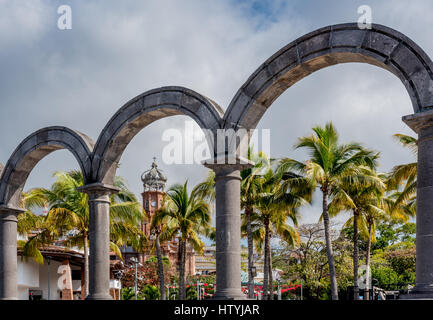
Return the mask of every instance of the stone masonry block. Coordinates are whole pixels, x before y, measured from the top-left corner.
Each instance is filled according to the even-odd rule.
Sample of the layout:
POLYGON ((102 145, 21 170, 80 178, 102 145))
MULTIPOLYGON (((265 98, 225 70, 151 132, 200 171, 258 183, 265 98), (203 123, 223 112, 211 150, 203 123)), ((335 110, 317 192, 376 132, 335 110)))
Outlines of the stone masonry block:
POLYGON ((298 44, 298 52, 300 59, 302 59, 316 52, 325 50, 325 49, 329 48, 329 41, 330 33, 326 32, 305 40, 299 43, 298 44))

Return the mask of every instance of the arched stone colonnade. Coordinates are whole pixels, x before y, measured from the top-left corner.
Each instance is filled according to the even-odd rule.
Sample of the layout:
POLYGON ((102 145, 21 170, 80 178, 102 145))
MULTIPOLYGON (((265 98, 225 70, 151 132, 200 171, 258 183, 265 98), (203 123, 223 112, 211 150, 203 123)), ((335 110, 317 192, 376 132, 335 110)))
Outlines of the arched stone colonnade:
POLYGON ((89 194, 90 222, 90 290, 88 299, 109 299, 109 195, 117 190, 112 185, 118 162, 128 144, 137 133, 153 121, 173 115, 187 115, 194 119, 205 132, 213 158, 203 164, 216 172, 217 281, 216 299, 241 299, 240 260, 240 170, 251 164, 238 155, 236 163, 226 161, 229 149, 219 153, 214 142, 218 129, 254 129, 265 112, 278 97, 293 84, 317 70, 340 63, 357 62, 372 64, 394 73, 403 83, 410 97, 415 114, 402 118, 419 135, 417 208, 417 263, 415 292, 422 296, 433 296, 433 209, 433 64, 427 55, 412 41, 401 33, 382 25, 373 25, 371 29, 360 30, 355 22, 325 27, 305 35, 284 47, 273 55, 254 72, 237 92, 225 113, 215 102, 191 90, 180 87, 165 87, 148 91, 126 103, 110 120, 95 143, 86 135, 64 127, 51 127, 42 129, 32 134, 18 146, 0 173, 0 299, 17 299, 17 266, 16 262, 17 216, 22 210, 19 206, 22 189, 30 172, 41 159, 55 150, 66 149, 73 153, 80 166, 87 184, 80 190, 89 194))

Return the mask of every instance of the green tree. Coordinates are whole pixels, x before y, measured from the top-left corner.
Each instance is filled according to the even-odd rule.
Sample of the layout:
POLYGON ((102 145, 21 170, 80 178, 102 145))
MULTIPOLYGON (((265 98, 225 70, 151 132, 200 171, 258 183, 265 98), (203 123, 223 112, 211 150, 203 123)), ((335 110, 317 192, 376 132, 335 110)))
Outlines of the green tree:
MULTIPOLYGON (((366 261, 366 281, 370 275, 371 252, 372 246, 375 244, 375 248, 381 247, 383 248, 398 240, 392 225, 403 222, 405 224, 413 214, 413 210, 409 209, 407 204, 396 201, 399 197, 398 192, 387 196, 385 194, 379 198, 378 205, 370 208, 372 210, 364 211, 361 222, 363 227, 361 235, 367 240, 366 261), (377 230, 380 236, 381 237, 377 238, 376 237, 377 230)), ((364 295, 364 299, 369 299, 368 285, 366 287, 364 295)))
MULTIPOLYGON (((306 224, 297 227, 301 240, 300 246, 295 247, 291 246, 282 241, 276 250, 274 249, 275 254, 273 259, 276 267, 283 271, 282 276, 282 280, 292 283, 300 284, 302 279, 303 289, 303 295, 305 300, 329 299, 330 287, 328 262, 325 241, 324 228, 322 223, 306 224)), ((337 282, 340 289, 344 290, 350 285, 353 280, 352 274, 351 253, 353 250, 350 238, 340 234, 337 238, 337 228, 331 223, 330 231, 333 236, 333 241, 336 271, 338 275, 337 282)))
POLYGON ((359 228, 366 228, 365 219, 362 219, 364 215, 374 214, 378 211, 381 211, 380 204, 380 200, 386 190, 386 186, 381 177, 372 169, 368 167, 363 167, 359 166, 359 172, 355 176, 345 177, 338 182, 333 189, 332 194, 332 200, 329 204, 329 213, 331 217, 342 211, 351 211, 353 216, 345 223, 353 225, 353 276, 354 300, 359 300, 359 289, 358 284, 359 248, 358 244, 359 234, 359 228), (357 183, 352 183, 355 177, 357 183))
POLYGON ((396 290, 407 289, 408 285, 415 283, 415 271, 416 249, 414 243, 399 242, 386 248, 383 250, 378 250, 372 259, 372 276, 374 279, 376 285, 387 290, 396 290))
POLYGON ((160 285, 160 294, 161 300, 166 300, 165 283, 164 264, 166 264, 165 261, 169 261, 167 258, 162 256, 161 248, 161 244, 168 241, 172 240, 174 235, 172 230, 170 228, 170 220, 168 216, 164 219, 156 218, 155 220, 155 214, 152 219, 150 228, 153 239, 152 247, 152 251, 155 251, 157 260, 158 268, 158 273, 160 285))
POLYGON ((251 226, 253 237, 255 238, 259 248, 264 244, 264 272, 263 299, 273 299, 273 284, 272 261, 271 239, 272 235, 277 235, 290 245, 295 246, 299 244, 299 235, 294 227, 289 224, 290 220, 296 227, 300 207, 308 203, 311 199, 312 190, 308 181, 297 176, 285 176, 286 172, 283 174, 277 170, 274 172, 272 168, 268 168, 256 183, 257 195, 252 206, 251 219, 251 226))
POLYGON ((143 296, 145 300, 156 300, 160 299, 160 292, 157 287, 149 284, 146 284, 141 291, 141 295, 143 296))
MULTIPOLYGON (((399 191, 395 201, 395 206, 404 203, 412 213, 414 216, 416 209, 416 192, 417 170, 417 162, 409 163, 395 166, 391 172, 387 182, 389 190, 395 190, 399 191)), ((405 147, 408 147, 416 156, 418 151, 417 140, 416 138, 406 135, 400 134, 395 134, 394 136, 398 141, 401 144, 405 147)))
POLYGON ((201 252, 203 248, 204 244, 198 235, 208 235, 211 228, 210 223, 211 218, 209 205, 203 197, 203 193, 195 188, 188 195, 187 182, 183 185, 174 185, 168 190, 163 207, 154 215, 155 224, 166 223, 170 224, 171 235, 179 235, 178 257, 179 277, 179 300, 186 300, 185 275, 186 251, 187 245, 191 245, 196 251, 201 252))
POLYGON ((248 298, 253 299, 254 297, 254 276, 253 272, 254 260, 254 249, 252 227, 252 216, 254 212, 254 208, 259 196, 260 185, 262 181, 262 175, 264 171, 270 168, 270 161, 266 155, 262 152, 254 154, 252 148, 248 148, 248 159, 254 162, 254 166, 241 171, 241 207, 243 211, 242 217, 244 218, 243 225, 245 226, 248 245, 248 298))
POLYGON ((364 149, 359 143, 340 144, 337 132, 332 123, 328 123, 323 127, 317 126, 313 128, 314 134, 310 136, 299 138, 294 148, 304 148, 308 150, 310 156, 308 160, 303 163, 292 159, 286 158, 281 160, 280 165, 284 168, 292 169, 299 171, 309 179, 313 185, 319 186, 322 193, 322 215, 324 227, 327 253, 331 286, 331 295, 333 300, 338 300, 338 291, 337 280, 335 270, 334 255, 329 230, 328 197, 333 194, 334 188, 344 179, 350 179, 354 177, 352 182, 356 183, 356 175, 358 175, 360 166, 372 166, 375 154, 371 151, 364 149))
MULTIPOLYGON (((126 288, 122 288, 122 300, 134 300, 135 298, 135 292, 133 287, 128 287, 126 288)), ((142 298, 140 294, 137 294, 137 298, 138 300, 142 300, 142 298)))

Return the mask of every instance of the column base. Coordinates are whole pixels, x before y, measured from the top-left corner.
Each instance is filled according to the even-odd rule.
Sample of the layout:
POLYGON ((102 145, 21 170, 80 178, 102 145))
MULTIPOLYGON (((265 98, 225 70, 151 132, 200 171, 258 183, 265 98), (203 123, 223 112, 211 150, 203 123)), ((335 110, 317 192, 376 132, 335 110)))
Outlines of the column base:
POLYGON ((10 297, 12 298, 0 298, 0 301, 11 301, 18 300, 18 298, 14 297, 10 297))
POLYGON ((431 285, 418 285, 413 288, 413 289, 408 292, 410 293, 404 294, 399 296, 399 299, 406 300, 433 300, 433 286, 431 285))
POLYGON ((428 293, 414 292, 410 292, 412 293, 404 294, 399 296, 399 300, 433 300, 433 293, 428 293))
POLYGON ((87 300, 113 300, 112 296, 108 294, 91 294, 84 299, 87 300))
POLYGON ((399 296, 399 299, 404 300, 433 300, 433 287, 431 286, 424 286, 422 287, 416 287, 409 291, 409 293, 405 294, 399 296))
POLYGON ((242 293, 243 292, 238 292, 238 290, 234 290, 232 291, 228 291, 218 292, 218 290, 212 298, 212 300, 248 300, 247 296, 242 293))

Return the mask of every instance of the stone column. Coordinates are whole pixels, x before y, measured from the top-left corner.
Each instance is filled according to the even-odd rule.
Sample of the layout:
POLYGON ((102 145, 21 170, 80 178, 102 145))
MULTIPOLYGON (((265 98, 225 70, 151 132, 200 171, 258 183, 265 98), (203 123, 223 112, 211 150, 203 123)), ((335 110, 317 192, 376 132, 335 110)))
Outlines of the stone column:
POLYGON ((2 205, 0 208, 0 300, 14 300, 18 299, 17 280, 17 215, 25 211, 23 210, 2 205))
POLYGON ((240 241, 241 237, 240 208, 240 185, 241 181, 240 170, 248 167, 252 164, 247 160, 240 161, 238 158, 235 164, 219 163, 223 161, 212 162, 206 161, 203 165, 215 171, 216 197, 216 291, 213 299, 224 300, 234 300, 245 299, 245 295, 241 291, 241 250, 240 241))
POLYGON ((89 240, 90 244, 89 249, 90 253, 89 260, 89 296, 86 297, 87 300, 111 300, 112 298, 109 293, 110 273, 109 247, 110 235, 109 223, 110 215, 110 202, 109 195, 118 191, 118 189, 101 183, 94 183, 78 188, 82 192, 87 193, 89 197, 89 240))
POLYGON ((416 285, 409 296, 404 298, 433 298, 433 110, 403 117, 403 121, 418 134, 418 155, 417 178, 417 197, 416 236, 416 285))

